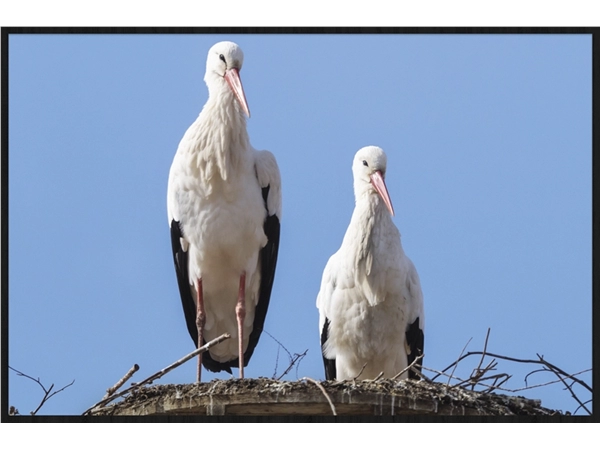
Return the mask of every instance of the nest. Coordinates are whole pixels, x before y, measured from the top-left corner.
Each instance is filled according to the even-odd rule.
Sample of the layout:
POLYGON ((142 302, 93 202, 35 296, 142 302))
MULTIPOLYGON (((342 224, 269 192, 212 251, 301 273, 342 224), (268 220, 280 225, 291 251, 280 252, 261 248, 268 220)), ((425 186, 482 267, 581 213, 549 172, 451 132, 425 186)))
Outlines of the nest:
POLYGON ((562 413, 541 407, 541 401, 517 396, 510 396, 479 392, 435 382, 407 380, 317 381, 307 378, 297 381, 282 381, 266 378, 219 380, 198 384, 173 384, 142 387, 133 391, 122 401, 92 410, 90 415, 101 416, 124 415, 322 415, 459 415, 539 415, 550 416, 562 413))

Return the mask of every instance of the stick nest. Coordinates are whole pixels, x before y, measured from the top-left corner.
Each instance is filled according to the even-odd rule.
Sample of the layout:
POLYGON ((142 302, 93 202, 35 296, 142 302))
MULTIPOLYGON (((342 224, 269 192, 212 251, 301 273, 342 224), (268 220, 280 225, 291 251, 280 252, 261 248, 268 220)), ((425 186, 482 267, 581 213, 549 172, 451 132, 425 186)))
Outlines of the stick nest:
POLYGON ((165 414, 208 415, 332 415, 400 415, 405 414, 468 415, 561 415, 558 411, 543 408, 540 401, 518 396, 511 396, 480 392, 436 382, 405 380, 396 381, 388 379, 356 381, 317 381, 307 378, 296 381, 280 381, 267 378, 217 380, 199 384, 172 384, 141 387, 133 391, 122 401, 95 410, 91 413, 96 416, 117 415, 161 415, 165 414))

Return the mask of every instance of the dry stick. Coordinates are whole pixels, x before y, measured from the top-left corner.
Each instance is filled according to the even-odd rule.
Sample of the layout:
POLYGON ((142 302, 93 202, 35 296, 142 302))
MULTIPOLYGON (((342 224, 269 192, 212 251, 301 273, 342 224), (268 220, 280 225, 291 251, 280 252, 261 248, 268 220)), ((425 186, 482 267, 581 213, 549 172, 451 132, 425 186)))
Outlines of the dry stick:
POLYGON ((126 382, 133 376, 133 374, 139 370, 139 366, 138 364, 134 364, 134 365, 116 384, 112 387, 107 389, 105 396, 104 395, 103 400, 113 394, 126 382))
POLYGON ((329 396, 324 388, 321 384, 321 383, 311 378, 307 377, 303 377, 302 380, 305 380, 310 381, 316 385, 322 392, 328 401, 332 411, 333 415, 336 416, 337 414, 335 407, 329 396))
POLYGON ((193 358, 199 354, 204 352, 223 341, 231 337, 230 333, 225 333, 217 338, 198 348, 184 357, 175 362, 138 383, 133 384, 132 386, 120 392, 114 394, 102 400, 91 407, 81 415, 86 415, 94 409, 105 405, 111 401, 144 385, 152 382, 155 380, 160 378, 172 370, 193 358))
MULTIPOLYGON (((286 347, 278 340, 263 328, 263 332, 267 334, 270 337, 287 353, 290 360, 290 363, 287 369, 283 373, 282 375, 277 378, 277 380, 281 380, 281 378, 287 374, 296 363, 306 356, 308 349, 306 349, 304 353, 300 354, 295 353, 293 357, 286 347)), ((278 362, 279 350, 278 346, 278 352, 274 374, 272 378, 275 379, 277 370, 278 362)))
POLYGON ((460 383, 454 384, 451 388, 460 387, 465 384, 471 384, 472 390, 474 390, 473 388, 478 385, 484 386, 483 381, 490 380, 494 380, 494 384, 487 389, 486 392, 490 392, 497 388, 497 387, 501 385, 495 385, 501 377, 506 377, 501 384, 511 377, 510 375, 504 373, 502 374, 498 374, 486 377, 481 377, 476 380, 470 378, 460 383))
POLYGON ((372 380, 370 381, 374 381, 373 382, 378 380, 383 376, 384 372, 383 371, 381 372, 372 380))
MULTIPOLYGON (((582 403, 571 388, 558 373, 551 368, 552 371, 560 380, 564 384, 571 394, 574 399, 578 402, 580 406, 584 408, 588 413, 590 415, 592 414, 590 410, 582 403)), ((536 354, 541 361, 544 361, 542 357, 538 354, 536 352, 536 354)))
MULTIPOLYGON (((508 392, 514 393, 522 391, 550 385, 558 383, 561 380, 556 380, 536 385, 523 387, 524 388, 511 389, 505 388, 501 388, 497 386, 495 388, 503 391, 508 392)), ((442 375, 450 378, 450 375, 444 372, 422 366, 422 369, 438 374, 436 376, 442 375)), ((580 374, 591 371, 593 369, 585 369, 585 370, 575 373, 571 375, 573 377, 580 374)), ((453 377, 457 380, 461 382, 465 382, 469 380, 463 380, 458 377, 453 377)), ((482 383, 478 383, 484 387, 495 387, 482 383)), ((454 385, 451 387, 455 387, 458 385, 454 385)))
MULTIPOLYGON (((410 370, 422 379, 430 383, 433 383, 432 379, 431 379, 422 373, 423 372, 419 370, 414 367, 410 367, 410 370)), ((425 367, 421 366, 422 369, 425 369, 423 368, 425 367)))
POLYGON ((528 373, 524 378, 525 385, 527 386, 528 382, 528 378, 532 375, 539 372, 548 372, 549 370, 548 368, 544 367, 543 367, 539 369, 536 369, 528 373))
POLYGON ((367 364, 366 362, 362 367, 358 374, 353 378, 353 382, 356 382, 359 376, 361 375, 365 368, 367 364))
MULTIPOLYGON (((272 335, 270 333, 263 329, 263 332, 267 334, 272 339, 287 353, 290 360, 290 361, 294 359, 293 358, 291 354, 285 346, 278 340, 272 335)), ((274 378, 275 378, 277 369, 278 361, 278 357, 277 355, 275 370, 273 377, 274 378)), ((278 349, 278 356, 279 354, 279 347, 278 349)))
POLYGON ((72 381, 72 382, 66 385, 62 388, 50 394, 50 392, 54 386, 54 384, 51 385, 50 389, 46 393, 43 399, 40 404, 37 408, 35 408, 37 409, 30 414, 35 415, 44 404, 49 399, 56 394, 73 385, 75 380, 72 381))
POLYGON ((41 387, 45 394, 42 400, 38 406, 35 410, 30 412, 31 415, 35 415, 45 403, 48 400, 53 396, 69 387, 74 384, 75 379, 70 383, 66 385, 62 388, 52 393, 51 392, 54 387, 54 384, 51 385, 49 389, 46 389, 39 379, 40 378, 36 379, 13 368, 9 366, 8 367, 12 370, 17 373, 18 376, 22 376, 30 379, 34 381, 41 387))
POLYGON ((424 354, 417 356, 411 363, 410 365, 409 365, 404 369, 396 375, 390 379, 393 381, 400 377, 401 376, 406 372, 409 370, 416 364, 424 358, 424 354))
MULTIPOLYGON (((574 375, 570 375, 565 372, 561 369, 546 361, 540 358, 540 360, 527 360, 509 357, 492 353, 487 353, 487 355, 493 357, 511 361, 515 362, 524 363, 543 364, 550 368, 552 368, 562 375, 573 380, 587 389, 591 392, 593 392, 591 387, 585 382, 574 377, 574 375)), ((474 355, 479 355, 483 353, 479 351, 472 351, 474 352, 469 352, 462 356, 457 360, 442 370, 440 374, 447 376, 444 372, 451 367, 457 365, 461 360, 474 355)), ((433 378, 434 380, 437 376, 433 378)), ((586 372, 584 371, 579 373, 586 372)))
POLYGON ((281 378, 287 374, 296 363, 298 361, 302 358, 306 356, 308 349, 306 349, 304 353, 300 354, 295 354, 295 357, 291 360, 290 364, 287 369, 283 372, 281 376, 277 378, 277 380, 281 380, 281 378))
MULTIPOLYGON (((470 338, 463 348, 459 356, 459 359, 456 361, 460 361, 461 356, 472 339, 473 338, 470 338)), ((448 380, 446 387, 448 387, 450 382, 453 377, 454 371, 456 369, 457 365, 456 365, 453 370, 448 380)), ((435 380, 436 377, 435 377, 431 379, 433 380, 431 381, 435 380)))
POLYGON ((500 374, 505 378, 501 379, 503 380, 498 382, 498 380, 501 378, 499 377, 495 379, 493 384, 494 388, 493 389, 491 388, 486 391, 487 392, 491 392, 495 389, 496 389, 500 388, 503 384, 511 378, 512 378, 512 376, 507 374, 500 374))
MULTIPOLYGON (((514 389, 502 388, 498 388, 501 390, 514 393, 522 391, 546 386, 560 382, 562 380, 553 380, 555 381, 550 381, 545 383, 541 383, 536 385, 528 386, 521 388, 514 389)), ((575 376, 583 373, 591 371, 591 369, 587 369, 585 370, 571 375, 575 376)), ((481 383, 479 383, 483 386, 487 386, 485 384, 481 383)))
MULTIPOLYGON (((580 405, 573 413, 574 416, 581 407, 580 405)), ((591 399, 585 402, 583 403, 585 404, 589 403, 593 400, 591 399)), ((18 411, 17 412, 18 414, 18 411)))
MULTIPOLYGON (((475 370, 473 376, 473 371, 471 376, 475 381, 479 376, 479 378, 483 376, 485 372, 485 369, 484 371, 480 373, 480 369, 485 357, 486 352, 487 348, 488 340, 491 328, 488 327, 488 328, 484 345, 484 347, 480 362, 479 362, 478 366, 475 370)), ((474 390, 474 385, 472 385, 470 390, 474 390)))
MULTIPOLYGON (((494 359, 483 369, 478 368, 472 371, 471 375, 467 381, 471 384, 471 390, 474 390, 475 386, 477 385, 478 381, 483 379, 484 375, 486 375, 488 371, 494 370, 497 365, 496 359, 494 359)), ((493 378, 491 377, 486 377, 486 379, 493 378)))

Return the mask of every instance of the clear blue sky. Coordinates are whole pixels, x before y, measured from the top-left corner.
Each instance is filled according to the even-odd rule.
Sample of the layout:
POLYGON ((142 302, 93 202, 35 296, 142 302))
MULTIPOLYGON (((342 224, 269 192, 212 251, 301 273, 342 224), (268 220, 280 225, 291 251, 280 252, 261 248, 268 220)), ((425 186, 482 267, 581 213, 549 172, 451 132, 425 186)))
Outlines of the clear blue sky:
MULTIPOLYGON (((193 350, 180 303, 171 254, 166 208, 167 176, 179 141, 208 98, 203 79, 207 49, 219 40, 234 40, 246 53, 241 76, 252 115, 247 124, 254 148, 271 150, 277 157, 283 180, 283 215, 279 262, 265 329, 293 353, 309 353, 285 379, 324 378, 319 342, 316 298, 324 265, 340 244, 354 207, 351 167, 354 152, 366 145, 378 145, 388 153, 387 183, 405 249, 420 274, 425 303, 425 367, 441 370, 457 358, 470 337, 469 351, 482 350, 488 326, 492 329, 487 351, 518 358, 536 359, 536 353, 571 374, 592 367, 591 172, 592 64, 591 35, 232 35, 11 35, 9 42, 9 365, 59 388, 75 379, 75 384, 49 401, 39 414, 79 414, 97 401, 135 362, 141 366, 137 382, 193 350)), ((246 371, 247 377, 279 376, 288 365, 287 353, 264 333, 246 371)), ((36 407, 43 393, 34 383, 9 372, 9 403, 25 414, 36 407)), ((519 394, 542 400, 545 407, 574 411, 578 406, 560 383, 519 394)), ((514 374, 506 387, 522 388, 524 375, 538 367, 499 362, 498 371, 514 374)), ((158 381, 162 383, 189 383, 195 381, 195 364, 190 362, 158 381)), ((466 377, 479 361, 476 356, 461 363, 454 375, 466 377)), ((529 385, 555 380, 552 374, 533 374, 529 385)), ((579 376, 591 384, 590 372, 579 376)), ((591 397, 578 389, 582 401, 591 397)), ((206 382, 215 375, 204 371, 206 382)))

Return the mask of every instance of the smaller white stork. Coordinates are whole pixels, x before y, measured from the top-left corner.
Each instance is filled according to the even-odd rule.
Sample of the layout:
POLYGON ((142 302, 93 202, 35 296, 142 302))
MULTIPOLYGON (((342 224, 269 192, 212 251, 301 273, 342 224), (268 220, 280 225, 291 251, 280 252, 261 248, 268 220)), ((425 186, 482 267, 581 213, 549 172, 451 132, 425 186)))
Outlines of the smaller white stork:
POLYGON ((231 367, 239 367, 241 378, 261 335, 270 299, 279 246, 281 207, 281 185, 279 169, 273 154, 267 151, 256 151, 250 144, 245 122, 249 111, 239 73, 243 62, 243 52, 236 43, 226 41, 215 44, 208 52, 205 76, 209 97, 199 116, 186 132, 179 145, 169 173, 167 205, 173 255, 180 295, 189 334, 198 347, 228 331, 233 338, 215 346, 198 358, 197 381, 201 381, 201 366, 213 372, 224 371, 231 373, 231 367))
MULTIPOLYGON (((373 379, 383 372, 383 376, 389 378, 398 374, 424 352, 424 321, 423 298, 418 274, 412 262, 403 251, 399 232, 391 219, 394 212, 385 182, 387 157, 381 148, 373 146, 361 148, 355 155, 352 167, 354 178, 355 208, 340 249, 331 256, 324 270, 317 304, 320 314, 319 328, 326 378, 330 380, 365 379, 373 379)), ((401 378, 417 378, 416 374, 403 374, 401 378)))

